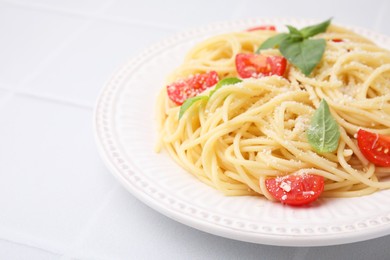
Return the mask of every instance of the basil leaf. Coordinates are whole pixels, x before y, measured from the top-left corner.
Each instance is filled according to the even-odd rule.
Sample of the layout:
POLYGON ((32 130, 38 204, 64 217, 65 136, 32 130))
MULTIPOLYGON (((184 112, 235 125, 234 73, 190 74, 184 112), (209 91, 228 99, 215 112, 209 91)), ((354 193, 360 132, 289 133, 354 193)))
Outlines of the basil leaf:
POLYGON ((336 150, 338 146, 340 135, 338 123, 336 121, 332 116, 330 112, 329 107, 326 101, 322 98, 320 105, 316 111, 315 111, 311 120, 311 124, 307 132, 307 136, 309 144, 314 148, 314 150, 320 153, 332 152, 336 150))
POLYGON ((314 25, 305 27, 300 30, 290 25, 286 25, 290 33, 282 33, 274 36, 264 41, 256 51, 256 53, 260 53, 261 50, 271 48, 278 48, 284 57, 291 63, 297 67, 307 76, 309 75, 321 60, 326 46, 326 41, 323 39, 308 39, 311 37, 326 31, 331 22, 331 18, 321 23, 314 25))
POLYGON ((216 85, 214 89, 210 92, 209 97, 211 97, 214 93, 216 91, 223 86, 228 85, 236 84, 237 83, 242 82, 242 80, 235 77, 230 77, 232 78, 226 78, 219 81, 216 85))
POLYGON ((326 41, 323 39, 306 39, 302 41, 295 41, 288 39, 281 43, 280 47, 280 51, 285 58, 290 62, 296 66, 307 76, 308 76, 319 62, 320 62, 326 46, 326 41))
POLYGON ((261 50, 273 48, 279 48, 280 43, 290 36, 286 33, 281 33, 269 38, 261 44, 259 48, 256 51, 257 54, 259 54, 261 50))
POLYGON ((182 105, 181 105, 179 113, 179 119, 183 116, 184 112, 196 102, 200 100, 206 100, 210 97, 202 95, 201 95, 200 96, 196 96, 191 98, 186 99, 182 105))
POLYGON ((190 107, 195 103, 200 100, 208 100, 214 93, 216 91, 220 88, 226 85, 230 85, 242 82, 242 80, 235 77, 230 77, 232 78, 226 78, 221 80, 216 84, 215 88, 211 91, 210 90, 209 96, 206 96, 202 95, 193 97, 186 100, 184 102, 181 106, 180 108, 179 115, 179 119, 182 117, 186 110, 190 107))
POLYGON ((286 26, 289 30, 290 34, 289 35, 290 39, 297 40, 302 40, 304 38, 301 32, 296 28, 290 25, 286 25, 286 26))
POLYGON ((302 28, 300 31, 300 32, 305 39, 326 31, 331 22, 331 19, 329 19, 321 23, 314 25, 302 28))

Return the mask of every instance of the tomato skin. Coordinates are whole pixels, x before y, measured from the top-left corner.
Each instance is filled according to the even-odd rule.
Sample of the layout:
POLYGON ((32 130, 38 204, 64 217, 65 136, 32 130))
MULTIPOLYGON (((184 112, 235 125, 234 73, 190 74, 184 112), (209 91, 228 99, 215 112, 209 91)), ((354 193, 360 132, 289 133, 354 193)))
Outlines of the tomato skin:
POLYGON ((259 26, 253 27, 247 29, 246 31, 250 32, 251 31, 263 30, 276 31, 276 27, 273 25, 263 25, 259 26))
POLYGON ((284 57, 280 56, 268 56, 267 59, 267 63, 270 64, 271 64, 271 75, 276 75, 283 76, 287 66, 287 61, 284 57))
POLYGON ((265 184, 268 190, 274 198, 284 204, 295 206, 300 206, 308 204, 314 201, 319 197, 322 192, 324 188, 324 179, 322 176, 311 174, 292 174, 281 177, 269 178, 265 180, 265 184))
POLYGON ((343 42, 343 40, 339 38, 336 38, 332 39, 332 41, 338 43, 339 42, 343 42))
POLYGON ((238 73, 241 78, 248 78, 252 77, 256 78, 260 77, 265 76, 277 75, 282 76, 286 70, 287 65, 287 61, 284 57, 280 56, 268 56, 260 54, 246 53, 241 53, 236 55, 235 64, 236 62, 236 68, 238 73))
POLYGON ((208 88, 213 86, 220 80, 216 71, 210 71, 210 72, 192 75, 184 79, 179 80, 168 85, 167 86, 167 92, 168 96, 175 104, 180 105, 187 99, 195 96, 202 92, 208 88))
POLYGON ((357 135, 357 139, 359 148, 362 153, 366 158, 368 160, 378 166, 386 167, 390 167, 390 136, 387 136, 369 132, 359 128, 357 135))

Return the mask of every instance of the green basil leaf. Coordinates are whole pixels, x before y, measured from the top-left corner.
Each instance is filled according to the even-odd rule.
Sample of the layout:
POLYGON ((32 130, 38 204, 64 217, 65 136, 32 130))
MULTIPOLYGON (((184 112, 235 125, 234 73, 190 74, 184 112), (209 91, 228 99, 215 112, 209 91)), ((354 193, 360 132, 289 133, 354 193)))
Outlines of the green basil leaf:
POLYGON ((306 39, 302 41, 295 41, 287 39, 282 42, 279 49, 284 57, 290 62, 296 66, 308 77, 312 71, 319 62, 320 62, 326 46, 326 41, 323 39, 306 39))
POLYGON ((211 97, 214 93, 216 91, 223 86, 228 85, 236 84, 237 83, 242 82, 242 80, 238 78, 234 77, 230 77, 232 78, 226 78, 221 80, 216 84, 215 88, 211 91, 210 92, 209 97, 211 97))
POLYGON ((302 28, 300 31, 300 32, 305 39, 326 31, 331 22, 331 19, 329 19, 321 23, 314 25, 302 28))
POLYGON ((230 77, 232 78, 226 78, 221 80, 216 84, 215 88, 211 91, 210 90, 209 96, 206 96, 202 95, 193 97, 186 100, 184 102, 181 106, 180 108, 179 115, 179 119, 180 119, 188 108, 198 101, 203 100, 208 100, 214 93, 216 91, 220 88, 226 85, 230 85, 242 82, 242 80, 235 77, 230 77))
POLYGON ((259 48, 256 51, 257 54, 259 54, 261 50, 273 48, 278 48, 282 41, 289 37, 289 34, 285 33, 281 33, 269 38, 261 44, 259 48))
POLYGON ((179 119, 183 116, 184 112, 195 103, 200 100, 206 100, 210 97, 202 95, 201 95, 200 96, 196 96, 191 98, 186 99, 182 105, 181 105, 179 113, 179 119))
POLYGON ((289 35, 290 39, 295 40, 303 40, 304 37, 303 36, 301 32, 296 28, 290 25, 286 25, 286 26, 288 29, 290 33, 289 35))
POLYGON ((311 26, 307 26, 300 30, 290 25, 286 25, 290 33, 281 33, 270 38, 263 42, 261 46, 256 51, 256 53, 260 53, 262 49, 274 48, 278 48, 284 57, 291 63, 297 67, 307 76, 309 75, 321 60, 326 46, 326 41, 323 39, 308 39, 315 35, 326 31, 331 22, 331 18, 321 23, 311 26))
POLYGON ((307 136, 309 144, 314 148, 314 150, 320 153, 333 152, 337 149, 339 143, 340 133, 338 124, 331 114, 327 102, 322 98, 320 105, 313 115, 310 126, 307 131, 307 136))

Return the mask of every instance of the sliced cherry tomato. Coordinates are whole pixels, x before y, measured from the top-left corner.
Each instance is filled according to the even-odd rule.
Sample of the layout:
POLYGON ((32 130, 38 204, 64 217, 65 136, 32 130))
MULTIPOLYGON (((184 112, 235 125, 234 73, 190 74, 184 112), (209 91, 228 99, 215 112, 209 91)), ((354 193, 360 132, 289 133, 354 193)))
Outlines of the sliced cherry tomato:
POLYGON ((373 133, 360 129, 357 134, 357 139, 360 150, 363 154, 368 160, 376 165, 386 167, 390 167, 390 136, 381 135, 376 133, 373 133))
POLYGON ((193 75, 181 80, 172 83, 167 86, 167 92, 170 99, 178 105, 180 105, 187 99, 195 96, 202 92, 208 88, 214 86, 219 80, 218 74, 214 70, 209 72, 200 74, 193 75))
POLYGON ((256 78, 264 76, 277 75, 282 76, 286 69, 287 61, 284 57, 280 56, 265 56, 267 55, 248 53, 249 54, 241 53, 236 55, 236 68, 238 73, 241 78, 248 78, 252 77, 256 78))
POLYGON ((250 32, 248 31, 264 30, 276 31, 276 27, 273 25, 260 25, 262 26, 252 27, 247 29, 246 31, 250 32))
POLYGON ((319 197, 322 192, 324 188, 324 179, 322 176, 311 174, 293 174, 280 177, 266 179, 265 183, 268 191, 271 193, 274 198, 285 204, 297 206, 308 204, 314 201, 319 197))
POLYGON ((338 42, 343 42, 343 40, 339 38, 336 38, 332 39, 332 41, 337 43, 338 42))

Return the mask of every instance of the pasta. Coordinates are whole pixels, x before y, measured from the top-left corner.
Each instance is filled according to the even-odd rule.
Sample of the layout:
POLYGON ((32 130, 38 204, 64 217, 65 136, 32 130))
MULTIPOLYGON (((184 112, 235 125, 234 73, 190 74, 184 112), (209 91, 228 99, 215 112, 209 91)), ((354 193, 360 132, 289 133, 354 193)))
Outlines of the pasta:
MULTIPOLYGON (((325 33, 318 34, 313 38, 326 39, 326 48, 321 60, 310 75, 306 76, 295 66, 289 63, 283 76, 275 75, 245 78, 240 82, 224 86, 215 91, 206 101, 194 102, 179 119, 180 107, 169 99, 166 88, 162 88, 157 101, 157 111, 160 137, 159 149, 164 148, 179 165, 205 183, 221 191, 227 195, 259 195, 271 200, 275 200, 266 187, 266 179, 289 174, 312 174, 324 177, 324 190, 320 196, 327 197, 350 197, 366 195, 382 189, 390 189, 390 182, 385 180, 390 168, 376 165, 368 160, 363 154, 356 141, 356 134, 361 128, 377 134, 390 135, 390 52, 379 47, 369 40, 347 29, 330 25, 325 33), (311 119, 323 98, 328 103, 331 114, 339 126, 340 137, 336 151, 319 153, 308 143, 307 134, 311 119)), ((201 73, 216 71, 220 79, 238 77, 235 60, 236 56, 241 53, 254 53, 263 42, 277 33, 272 30, 255 30, 251 31, 235 32, 216 36, 199 43, 190 50, 181 65, 168 76, 167 84, 201 73)), ((261 51, 265 55, 282 56, 276 47, 261 51)), ((208 95, 215 88, 210 87, 201 94, 208 95)))

